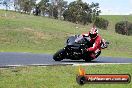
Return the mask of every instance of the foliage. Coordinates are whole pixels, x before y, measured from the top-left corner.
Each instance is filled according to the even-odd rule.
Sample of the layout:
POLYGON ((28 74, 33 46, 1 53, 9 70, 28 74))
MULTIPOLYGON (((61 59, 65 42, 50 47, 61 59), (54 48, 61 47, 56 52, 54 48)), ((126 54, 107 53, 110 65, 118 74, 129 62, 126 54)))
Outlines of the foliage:
POLYGON ((82 2, 82 0, 78 0, 73 2, 71 2, 68 6, 68 10, 67 8, 63 14, 64 20, 70 21, 76 23, 81 23, 85 25, 85 24, 90 23, 95 21, 95 17, 98 16, 100 15, 98 14, 102 11, 98 10, 99 6, 99 3, 93 3, 90 5, 86 3, 82 2))
POLYGON ((58 10, 56 6, 53 8, 53 17, 56 19, 58 19, 58 10))
POLYGON ((132 35, 132 23, 131 23, 127 21, 119 21, 121 22, 117 22, 115 26, 115 32, 120 34, 127 35, 132 35))
POLYGON ((53 1, 46 0, 42 0, 38 3, 36 5, 36 0, 15 0, 14 2, 14 6, 16 10, 21 11, 25 13, 30 13, 32 9, 36 10, 33 12, 37 15, 40 15, 35 13, 40 12, 41 12, 42 17, 43 16, 48 15, 50 17, 55 17, 53 18, 58 19, 58 17, 61 19, 63 15, 64 20, 71 21, 71 22, 85 24, 83 25, 90 23, 95 22, 97 15, 98 17, 100 12, 101 14, 101 10, 99 10, 99 3, 94 3, 90 4, 82 2, 82 0, 79 0, 72 2, 68 5, 67 6, 67 1, 61 0, 54 0, 56 1, 52 0, 53 1))
POLYGON ((20 11, 26 13, 30 13, 33 7, 35 6, 36 0, 14 0, 14 6, 16 10, 16 11, 20 11))
POLYGON ((45 16, 45 14, 48 10, 49 4, 49 0, 41 0, 37 5, 40 9, 43 16, 45 16))
POLYGON ((6 10, 10 9, 10 8, 13 4, 14 3, 10 0, 0 0, 0 5, 1 5, 5 6, 6 10))
POLYGON ((67 6, 67 1, 59 0, 49 2, 49 0, 41 0, 37 5, 39 6, 43 16, 45 16, 45 14, 48 14, 50 18, 51 17, 55 17, 53 18, 58 19, 58 15, 60 18, 61 19, 62 14, 65 9, 67 6))
POLYGON ((69 2, 62 0, 57 0, 57 3, 58 15, 61 20, 61 17, 63 13, 66 9, 68 5, 66 4, 69 2))
POLYGON ((98 17, 97 16, 94 24, 99 28, 103 29, 107 29, 109 22, 109 21, 105 19, 100 17, 101 18, 98 17))

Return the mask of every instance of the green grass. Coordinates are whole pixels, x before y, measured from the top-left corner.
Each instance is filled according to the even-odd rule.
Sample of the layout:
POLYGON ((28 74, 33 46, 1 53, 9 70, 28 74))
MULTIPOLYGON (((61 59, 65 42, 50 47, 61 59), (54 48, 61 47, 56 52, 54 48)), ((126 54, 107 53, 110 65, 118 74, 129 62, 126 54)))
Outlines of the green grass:
MULTIPOLYGON (((76 82, 76 76, 78 73, 78 68, 80 67, 72 66, 50 66, 48 67, 20 67, 12 68, 0 69, 0 88, 81 88, 79 87, 84 88, 130 88, 132 87, 132 83, 126 84, 86 84, 82 86, 78 85, 76 82)), ((131 71, 132 65, 132 64, 128 64, 130 65, 101 65, 91 66, 87 66, 81 67, 85 69, 87 74, 128 74, 132 75, 132 69, 131 71)))
MULTIPOLYGON (((0 10, 0 52, 23 52, 42 53, 54 53, 59 49, 63 48, 65 46, 65 42, 68 36, 76 34, 80 34, 83 33, 88 32, 91 27, 92 24, 85 26, 64 21, 52 19, 50 19, 46 17, 40 17, 29 15, 22 14, 8 11, 7 12, 5 11, 0 10), (78 28, 78 29, 76 28, 77 26, 78 28)), ((103 38, 107 40, 111 43, 108 49, 107 49, 102 52, 102 56, 124 57, 132 57, 132 36, 127 36, 116 34, 114 31, 114 27, 115 23, 119 21, 124 20, 123 16, 102 16, 110 21, 110 24, 108 28, 108 31, 104 30, 99 30, 99 31, 103 38)), ((126 16, 131 23, 132 21, 132 16, 126 16)))

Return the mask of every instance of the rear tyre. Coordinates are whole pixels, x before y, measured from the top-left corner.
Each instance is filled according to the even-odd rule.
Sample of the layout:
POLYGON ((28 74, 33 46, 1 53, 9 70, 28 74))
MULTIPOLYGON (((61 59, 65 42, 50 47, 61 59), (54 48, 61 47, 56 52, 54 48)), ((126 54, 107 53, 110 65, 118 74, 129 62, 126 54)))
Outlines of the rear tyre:
POLYGON ((65 57, 65 51, 66 50, 62 49, 60 50, 53 55, 53 59, 56 61, 60 61, 64 59, 65 57))

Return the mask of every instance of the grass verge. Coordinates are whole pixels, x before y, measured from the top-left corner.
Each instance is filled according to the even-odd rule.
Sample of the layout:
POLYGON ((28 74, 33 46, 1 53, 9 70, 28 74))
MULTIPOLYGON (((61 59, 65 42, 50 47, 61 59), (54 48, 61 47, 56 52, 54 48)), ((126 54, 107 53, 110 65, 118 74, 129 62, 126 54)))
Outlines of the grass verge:
MULTIPOLYGON (((81 88, 108 88, 130 88, 132 87, 132 83, 126 84, 87 84, 83 86, 78 85, 76 82, 76 76, 78 73, 78 67, 74 66, 50 66, 48 67, 18 67, 14 68, 0 69, 0 88, 81 88)), ((132 69, 131 71, 132 65, 132 64, 120 65, 112 64, 114 65, 99 65, 87 66, 83 66, 83 67, 86 71, 87 74, 128 74, 132 75, 132 69)))

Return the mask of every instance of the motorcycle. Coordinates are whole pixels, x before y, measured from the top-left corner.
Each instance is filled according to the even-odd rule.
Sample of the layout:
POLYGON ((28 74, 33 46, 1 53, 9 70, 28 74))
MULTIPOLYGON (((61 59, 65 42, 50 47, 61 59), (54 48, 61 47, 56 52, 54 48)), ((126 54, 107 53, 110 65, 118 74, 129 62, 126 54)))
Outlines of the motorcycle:
MULTIPOLYGON (((64 59, 79 60, 83 59, 84 60, 87 62, 89 62, 93 60, 95 58, 90 57, 90 52, 86 52, 86 49, 93 46, 94 45, 90 43, 90 39, 87 35, 87 37, 85 37, 81 35, 74 35, 76 36, 71 36, 67 39, 66 44, 66 46, 62 49, 61 49, 58 51, 53 55, 53 59, 56 61, 60 61, 64 59)), ((106 42, 103 38, 101 44, 102 49, 104 49, 108 47, 109 42, 106 42)), ((96 53, 95 55, 96 59, 101 53, 101 51, 100 51, 96 53)))

